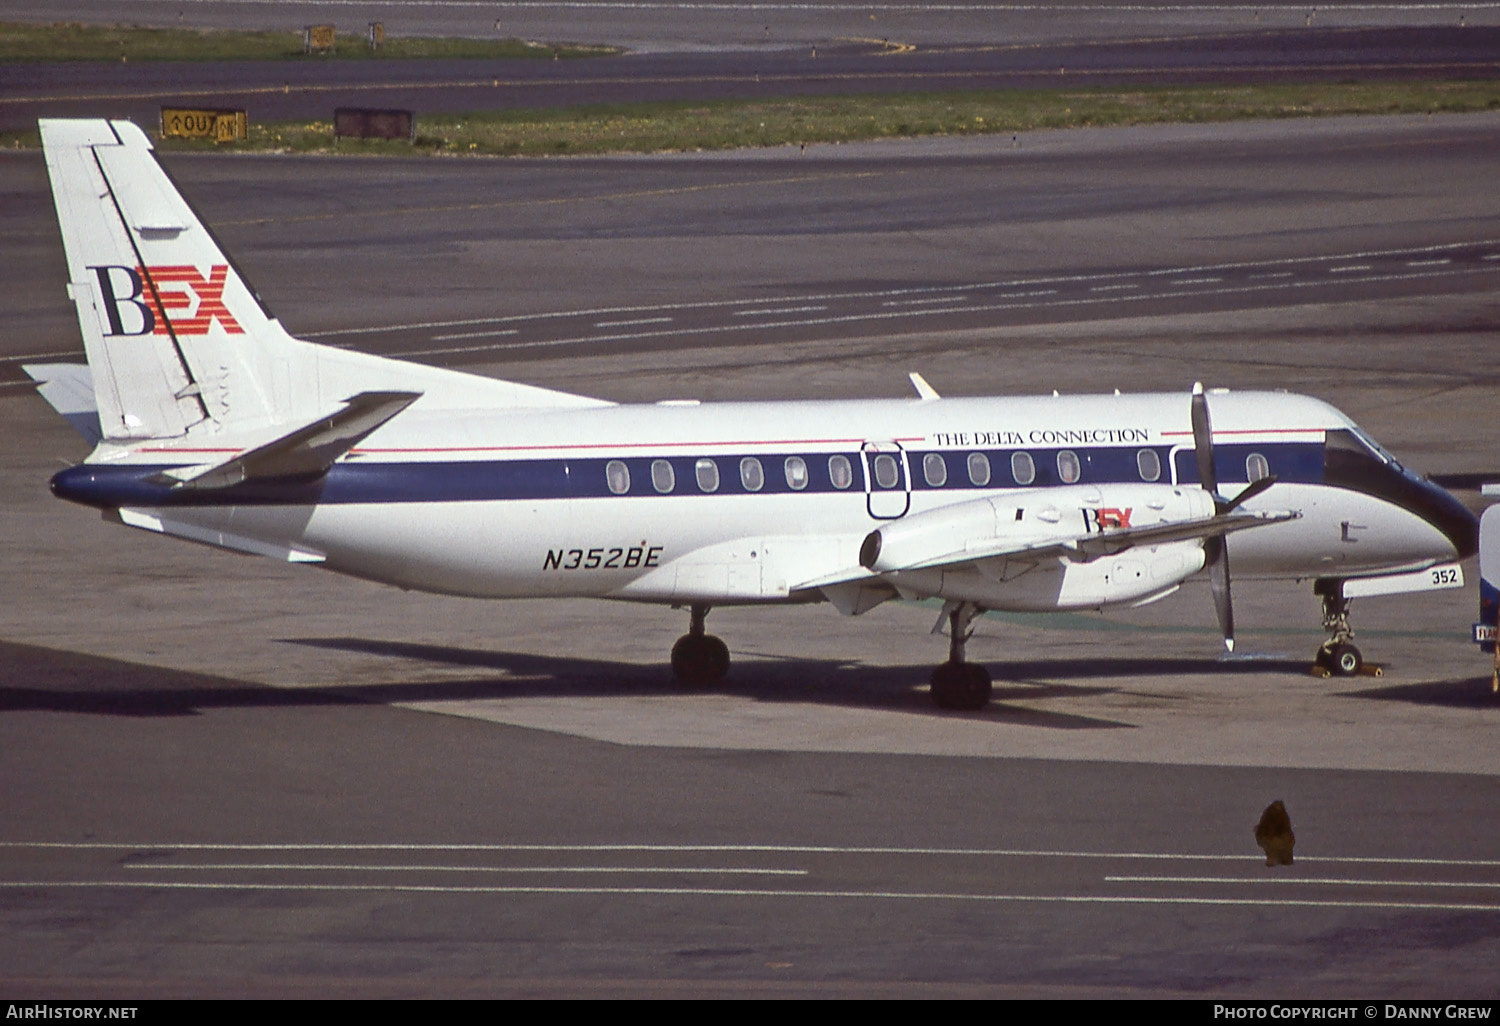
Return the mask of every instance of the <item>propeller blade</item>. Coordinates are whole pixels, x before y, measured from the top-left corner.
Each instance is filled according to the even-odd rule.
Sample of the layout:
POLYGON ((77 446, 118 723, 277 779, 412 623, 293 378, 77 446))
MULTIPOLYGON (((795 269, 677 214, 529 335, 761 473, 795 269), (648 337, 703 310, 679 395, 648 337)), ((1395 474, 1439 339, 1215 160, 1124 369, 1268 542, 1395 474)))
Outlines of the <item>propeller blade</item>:
POLYGON ((1221 515, 1231 511, 1263 492, 1273 485, 1277 479, 1273 474, 1251 483, 1234 497, 1223 504, 1216 512, 1221 515))
POLYGON ((1201 485, 1208 492, 1217 495, 1217 481, 1214 467, 1212 431, 1206 396, 1201 382, 1195 382, 1192 391, 1191 419, 1194 439, 1195 452, 1201 485))
POLYGON ((1226 651, 1233 653, 1235 642, 1235 632, 1230 583, 1230 576, 1227 549, 1221 537, 1213 561, 1210 565, 1210 584, 1216 611, 1223 636, 1226 651))

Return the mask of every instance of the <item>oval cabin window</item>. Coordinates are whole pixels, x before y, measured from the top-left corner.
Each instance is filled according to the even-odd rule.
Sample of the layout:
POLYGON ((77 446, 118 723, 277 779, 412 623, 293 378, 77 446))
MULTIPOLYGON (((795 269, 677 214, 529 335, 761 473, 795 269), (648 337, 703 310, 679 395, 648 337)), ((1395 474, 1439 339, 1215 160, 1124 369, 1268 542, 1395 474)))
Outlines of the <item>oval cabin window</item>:
POLYGON ((663 459, 653 460, 651 467, 651 476, 653 486, 657 492, 665 494, 673 491, 675 486, 675 472, 670 462, 663 459))
POLYGON ((1247 480, 1252 483, 1270 476, 1268 460, 1264 455, 1257 453, 1251 453, 1246 460, 1247 480))
POLYGON ((991 476, 990 462, 984 453, 972 453, 968 456, 967 463, 968 476, 972 484, 979 487, 985 486, 989 483, 991 476))
POLYGON ((700 458, 695 465, 695 477, 700 490, 706 493, 717 492, 720 483, 719 470, 715 461, 708 458, 700 458))
POLYGON ((1152 449, 1140 449, 1137 454, 1137 465, 1139 475, 1142 481, 1153 482, 1159 480, 1161 473, 1161 465, 1159 455, 1152 449))
POLYGON ((806 488, 808 483, 808 470, 805 460, 800 457, 793 456, 786 458, 784 465, 784 474, 788 487, 794 490, 802 490, 806 488))
POLYGON ((1076 483, 1081 478, 1081 466, 1078 456, 1071 450, 1061 450, 1057 456, 1057 467, 1060 480, 1066 484, 1076 483))
POLYGON ((945 484, 947 479, 947 466, 944 457, 937 453, 928 453, 923 460, 923 472, 925 481, 930 487, 939 488, 945 484))
POLYGON ((607 486, 612 493, 618 495, 626 494, 629 490, 630 484, 630 476, 628 467, 623 461, 611 460, 606 465, 605 471, 607 486))
POLYGON ((852 467, 848 458, 842 455, 835 455, 829 459, 828 463, 830 479, 833 486, 838 489, 848 489, 853 483, 852 467))
POLYGON ((1013 479, 1018 485, 1030 485, 1035 479, 1036 473, 1034 461, 1028 452, 1015 452, 1011 458, 1011 468, 1013 479))
POLYGON ((754 457, 746 457, 740 461, 740 476, 742 485, 746 491, 755 492, 761 490, 764 484, 764 473, 760 461, 754 457))

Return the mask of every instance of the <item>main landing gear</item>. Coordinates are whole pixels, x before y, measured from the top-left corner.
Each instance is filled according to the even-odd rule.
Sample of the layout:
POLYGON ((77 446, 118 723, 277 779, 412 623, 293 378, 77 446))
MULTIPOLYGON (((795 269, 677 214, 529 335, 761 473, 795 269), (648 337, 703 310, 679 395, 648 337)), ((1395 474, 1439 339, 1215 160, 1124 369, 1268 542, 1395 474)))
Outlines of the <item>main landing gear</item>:
POLYGON ((935 669, 931 677, 931 696, 936 705, 945 709, 975 711, 984 708, 992 696, 992 680, 984 665, 967 662, 965 656, 966 642, 973 634, 973 620, 983 609, 972 603, 951 601, 946 604, 933 633, 940 632, 944 616, 948 620, 950 645, 949 660, 935 669))
POLYGON ((723 679, 731 662, 727 646, 720 638, 705 633, 705 618, 711 607, 705 604, 693 604, 690 608, 690 624, 689 633, 679 638, 672 648, 671 665, 677 680, 685 686, 700 687, 711 685, 723 679))
POLYGON ((1350 599, 1344 596, 1342 579, 1317 579, 1314 585, 1314 593, 1320 597, 1323 609, 1322 622, 1331 637, 1315 652, 1314 667, 1327 675, 1348 677, 1358 675, 1365 665, 1360 650, 1351 642, 1354 635, 1349 623, 1350 599))

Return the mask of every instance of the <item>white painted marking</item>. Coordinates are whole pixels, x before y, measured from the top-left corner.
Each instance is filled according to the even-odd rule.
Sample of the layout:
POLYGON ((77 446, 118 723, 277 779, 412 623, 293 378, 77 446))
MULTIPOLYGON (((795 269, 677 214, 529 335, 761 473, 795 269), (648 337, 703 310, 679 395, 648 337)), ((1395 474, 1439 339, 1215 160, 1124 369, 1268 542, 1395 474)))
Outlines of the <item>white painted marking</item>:
POLYGON ((519 335, 519 329, 496 329, 496 330, 455 334, 436 335, 432 337, 431 341, 443 341, 460 340, 474 338, 484 338, 519 335))
POLYGON ((1138 284, 1128 283, 1124 284, 1093 286, 1090 290, 1092 292, 1107 292, 1114 291, 1135 290, 1142 287, 1138 284))
POLYGON ((1427 887, 1500 888, 1500 882, 1425 881, 1406 880, 1346 879, 1333 878, 1319 879, 1263 876, 1255 877, 1134 876, 1106 876, 1105 881, 1134 883, 1147 882, 1223 884, 1266 883, 1297 885, 1361 886, 1366 887, 1427 887))
POLYGON ((127 869, 157 870, 320 871, 426 872, 493 873, 588 873, 611 874, 693 874, 807 876, 810 871, 803 869, 748 868, 736 867, 671 867, 529 866, 507 867, 482 866, 334 864, 300 863, 128 863, 127 869))
POLYGON ((827 309, 826 305, 809 305, 807 306, 776 308, 772 309, 734 311, 731 316, 739 317, 784 315, 797 313, 822 311, 827 309))
POLYGON ((596 322, 594 326, 600 328, 628 326, 657 323, 670 323, 674 318, 667 316, 644 318, 625 320, 596 322))
POLYGON ((1424 267, 1445 265, 1451 263, 1451 258, 1439 258, 1441 259, 1418 260, 1408 261, 1406 265, 1409 267, 1424 267))
POLYGON ((1293 277, 1293 272, 1287 271, 1279 272, 1252 274, 1248 276, 1249 280, 1258 280, 1281 279, 1289 278, 1293 277))
POLYGON ((1329 273, 1337 274, 1367 272, 1373 270, 1373 265, 1364 264, 1366 265, 1354 265, 1332 266, 1327 269, 1329 273))
POLYGON ((471 886, 394 884, 291 884, 164 881, 38 881, 0 882, 0 888, 36 890, 59 889, 152 889, 163 890, 373 892, 396 893, 662 896, 868 900, 873 899, 1006 903, 1130 905, 1185 905, 1231 907, 1282 907, 1443 911, 1500 912, 1500 906, 1471 903, 1365 901, 1265 898, 1215 898, 1176 896, 1123 896, 1004 894, 836 890, 790 890, 660 887, 471 886))
MULTIPOLYGON (((720 300, 644 306, 624 306, 389 325, 305 333, 300 337, 323 338, 338 335, 424 330, 620 314, 713 309, 760 304, 870 299, 962 291, 1007 289, 1048 284, 1073 284, 1127 277, 1158 278, 1203 272, 1244 270, 1249 268, 1319 264, 1329 259, 1362 259, 1372 257, 1396 257, 1500 244, 1500 240, 1476 240, 1471 242, 1406 249, 1349 253, 1327 257, 1300 257, 1159 269, 1130 276, 1117 274, 1064 276, 971 283, 963 285, 928 288, 904 288, 857 292, 839 292, 798 296, 769 297, 761 300, 720 300)), ((995 297, 1001 300, 1056 294, 1057 288, 1038 291, 1012 292, 995 297)), ((453 335, 434 336, 434 341, 447 341, 470 337, 487 337, 499 333, 477 332, 469 336, 453 335)), ((1293 272, 1266 272, 1249 276, 1272 278, 1291 277, 1293 272)), ((1499 253, 1483 259, 1500 259, 1499 253)))
POLYGON ((64 359, 76 359, 85 356, 83 349, 65 352, 56 352, 22 355, 7 355, 0 358, 5 362, 42 361, 52 361, 64 359))
POLYGON ((1212 276, 1208 277, 1204 277, 1180 279, 1169 283, 1174 286, 1181 286, 1201 284, 1211 284, 1223 281, 1223 277, 1212 276))
MULTIPOLYGON (((1098 304, 1099 298, 1061 299, 1049 303, 1031 302, 976 304, 954 310, 925 308, 862 313, 747 325, 724 325, 651 332, 607 334, 536 341, 412 350, 402 351, 403 357, 469 354, 492 350, 544 348, 605 342, 629 341, 695 334, 708 335, 774 327, 805 327, 866 321, 891 320, 959 312, 970 314, 1047 307, 1065 307, 1098 304)), ((1252 285, 1207 290, 1194 294, 1200 297, 1243 294, 1270 289, 1322 287, 1322 281, 1296 281, 1287 283, 1252 285)), ((1374 275, 1355 280, 1369 283, 1412 280, 1440 275, 1459 275, 1489 272, 1484 267, 1448 271, 1422 271, 1403 274, 1374 275)), ((1175 299, 1181 292, 1142 292, 1131 297, 1133 301, 1137 299, 1175 299)), ((446 340, 440 336, 435 336, 433 341, 446 340)))
MULTIPOLYGON (((524 844, 384 842, 332 843, 118 842, 0 841, 0 849, 90 850, 163 852, 170 851, 330 851, 547 852, 588 853, 592 852, 701 853, 882 854, 952 856, 1254 862, 1263 861, 1259 855, 1242 853, 1219 854, 1179 852, 1099 851, 1036 849, 956 848, 751 844, 524 844)), ((1500 868, 1500 859, 1460 859, 1388 856, 1298 856, 1299 863, 1319 864, 1326 863, 1486 867, 1500 868)))
POLYGON ((961 295, 957 296, 945 296, 922 299, 894 300, 885 301, 880 305, 887 307, 924 305, 954 302, 960 303, 968 301, 969 296, 961 295))

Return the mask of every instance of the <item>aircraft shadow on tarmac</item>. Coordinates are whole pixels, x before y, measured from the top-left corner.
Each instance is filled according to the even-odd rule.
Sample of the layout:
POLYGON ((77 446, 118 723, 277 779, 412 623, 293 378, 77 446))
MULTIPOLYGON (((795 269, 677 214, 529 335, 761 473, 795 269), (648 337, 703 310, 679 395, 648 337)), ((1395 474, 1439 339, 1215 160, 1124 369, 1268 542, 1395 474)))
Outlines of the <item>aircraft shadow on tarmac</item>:
POLYGON ((1492 691, 1490 678, 1486 675, 1468 678, 1391 685, 1343 693, 1339 697, 1384 701, 1402 702, 1418 705, 1473 709, 1493 709, 1500 706, 1500 696, 1492 691))
MULTIPOLYGON (((9 642, 0 642, 0 712, 51 711, 146 717, 195 715, 212 708, 288 707, 356 703, 430 703, 531 698, 665 696, 684 694, 664 667, 592 659, 359 638, 283 638, 286 643, 438 665, 471 667, 486 673, 456 680, 279 687, 9 642)), ((1248 673, 1305 673, 1305 666, 1294 660, 1221 661, 1210 659, 1115 659, 1067 658, 990 664, 996 676, 994 700, 984 711, 963 716, 1000 723, 1063 730, 1132 728, 1128 722, 1009 704, 1049 699, 1086 699, 1121 691, 1120 686, 1058 682, 1193 675, 1236 676, 1248 673)), ((956 715, 933 708, 924 689, 930 666, 874 666, 835 660, 788 659, 744 653, 715 693, 764 702, 797 702, 948 717, 956 715)), ((1472 695, 1482 690, 1469 681, 1444 685, 1408 685, 1357 696, 1458 704, 1463 690, 1472 695), (1438 688, 1439 699, 1406 693, 1424 688, 1438 688)))

